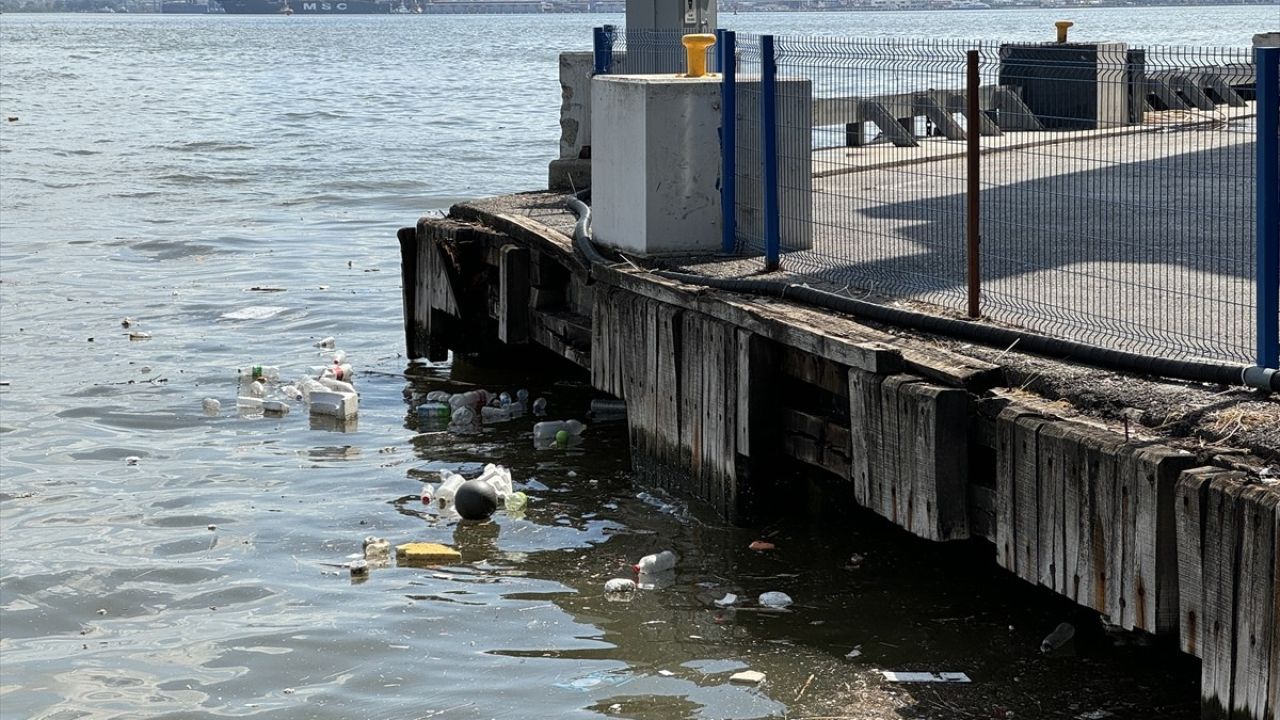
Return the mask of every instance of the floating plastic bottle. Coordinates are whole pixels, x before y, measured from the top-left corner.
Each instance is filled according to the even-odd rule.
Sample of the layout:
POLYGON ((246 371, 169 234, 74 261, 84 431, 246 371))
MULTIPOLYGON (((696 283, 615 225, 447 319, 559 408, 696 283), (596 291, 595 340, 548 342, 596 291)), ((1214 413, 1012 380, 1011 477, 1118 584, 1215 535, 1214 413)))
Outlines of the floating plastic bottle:
POLYGON ((335 338, 331 336, 328 336, 316 342, 315 347, 323 349, 333 349, 335 346, 335 338))
POLYGON ((443 510, 451 507, 458 488, 465 482, 465 478, 455 473, 448 471, 442 471, 442 482, 435 492, 434 501, 437 507, 443 510))
POLYGON ((266 393, 266 388, 264 383, 258 380, 254 380, 247 382, 241 382, 241 394, 246 397, 263 398, 266 393))
POLYGON ((205 415, 210 416, 215 416, 219 414, 221 407, 221 402, 214 398, 204 398, 202 401, 202 409, 205 415))
POLYGON ((616 578, 608 580, 604 587, 604 592, 609 593, 628 593, 633 592, 638 588, 634 580, 623 578, 616 578))
POLYGON ((426 396, 426 400, 430 402, 439 402, 448 404, 451 396, 448 392, 436 390, 437 391, 430 391, 426 396))
POLYGON ((345 363, 346 359, 346 355, 345 351, 338 349, 340 350, 335 350, 333 357, 333 364, 341 364, 345 363))
POLYGON ((238 375, 242 378, 246 378, 251 380, 264 379, 274 381, 280 379, 279 368, 272 366, 254 365, 239 368, 238 375))
POLYGON ((329 377, 321 377, 316 381, 320 384, 331 391, 356 394, 354 386, 347 382, 329 377))
POLYGON ((669 550, 665 550, 658 553, 644 556, 632 568, 638 573, 660 573, 674 569, 679 557, 673 552, 669 550))
POLYGON ((451 424, 460 427, 469 427, 474 425, 476 420, 476 415, 474 410, 466 406, 460 406, 453 410, 451 416, 451 424))
POLYGON ((481 408, 481 418, 484 423, 496 423, 509 421, 512 417, 512 413, 509 407, 501 407, 485 406, 481 408))
POLYGON ((304 394, 297 386, 290 384, 278 387, 279 393, 288 399, 295 401, 300 401, 304 399, 304 394))
POLYGON ((473 390, 464 393, 460 393, 453 395, 449 398, 449 402, 452 408, 468 407, 474 410, 484 406, 488 404, 490 397, 489 393, 484 390, 473 390))
POLYGON ((247 396, 241 396, 237 398, 237 410, 242 413, 261 413, 263 410, 263 400, 259 398, 247 396))
POLYGON ((447 420, 451 417, 452 413, 450 406, 446 403, 435 401, 428 401, 418 406, 417 410, 418 416, 438 418, 447 420))
POLYGON ((786 608, 791 605, 793 601, 790 596, 782 592, 776 591, 769 591, 761 594, 758 598, 758 603, 763 607, 778 609, 786 608))
POLYGON ((545 421, 537 423, 533 430, 535 439, 542 440, 548 440, 555 439, 558 433, 562 431, 573 437, 579 436, 586 428, 579 420, 571 419, 562 421, 545 421))
POLYGON ((354 371, 351 365, 346 363, 340 364, 336 363, 323 369, 321 373, 321 378, 331 378, 338 381, 351 382, 354 377, 354 371))
POLYGON ((512 493, 505 498, 504 505, 508 513, 515 513, 522 512, 527 506, 528 499, 526 493, 519 491, 512 493))
POLYGON ((421 501, 423 505, 428 505, 432 504, 436 495, 437 491, 436 487, 433 485, 428 483, 423 486, 421 493, 421 501))
POLYGON ((262 407, 264 414, 283 416, 288 414, 290 410, 290 406, 286 402, 279 400, 266 400, 262 402, 262 407))
POLYGON ((369 573, 369 566, 367 561, 363 559, 358 559, 352 561, 349 565, 349 569, 350 575, 354 578, 360 578, 367 577, 369 573))
POLYGON ((1075 633, 1075 629, 1073 625, 1063 622, 1058 625, 1050 634, 1043 639, 1040 648, 1041 653, 1050 653, 1062 647, 1074 637, 1075 633))
POLYGON ((532 406, 532 412, 534 416, 541 417, 545 416, 547 412, 547 403, 546 399, 541 397, 534 400, 532 406))

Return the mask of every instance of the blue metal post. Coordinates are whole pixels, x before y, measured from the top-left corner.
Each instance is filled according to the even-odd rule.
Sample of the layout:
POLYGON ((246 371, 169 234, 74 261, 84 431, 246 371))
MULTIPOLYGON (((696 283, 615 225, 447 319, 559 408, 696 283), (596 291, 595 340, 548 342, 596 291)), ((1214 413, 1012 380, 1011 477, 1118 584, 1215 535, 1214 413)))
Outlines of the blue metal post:
POLYGON ((736 248, 736 69, 736 36, 734 32, 720 29, 717 56, 722 74, 721 95, 721 146, 722 156, 721 179, 722 240, 722 251, 726 254, 732 254, 736 248))
POLYGON ((1263 368, 1280 368, 1280 230, 1280 47, 1257 47, 1255 51, 1257 102, 1257 181, 1256 186, 1257 238, 1257 365, 1263 368))
POLYGON ((614 26, 607 25, 594 28, 593 35, 594 75, 605 75, 610 73, 612 68, 613 40, 613 34, 614 26))
POLYGON ((774 36, 764 34, 761 38, 761 107, 763 178, 763 207, 765 230, 765 271, 774 271, 780 268, 780 212, 778 178, 776 86, 776 59, 774 53, 774 36))

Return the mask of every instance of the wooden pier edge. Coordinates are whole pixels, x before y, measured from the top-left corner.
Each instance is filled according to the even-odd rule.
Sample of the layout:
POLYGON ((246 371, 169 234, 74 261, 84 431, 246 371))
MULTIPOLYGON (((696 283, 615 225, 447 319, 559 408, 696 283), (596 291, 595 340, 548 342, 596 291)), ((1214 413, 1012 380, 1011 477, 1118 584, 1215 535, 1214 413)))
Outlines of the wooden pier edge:
POLYGON ((628 265, 588 268, 575 257, 568 236, 525 218, 463 205, 449 218, 427 220, 401 231, 406 343, 409 356, 442 359, 444 351, 478 352, 516 345, 543 348, 589 371, 594 388, 624 400, 636 479, 703 502, 732 523, 750 523, 777 494, 775 469, 785 464, 830 485, 844 486, 857 503, 917 536, 938 542, 979 536, 994 543, 996 563, 1023 580, 1049 588, 1123 628, 1176 638, 1179 649, 1201 659, 1204 718, 1275 720, 1280 692, 1280 489, 1173 448, 1070 419, 1002 397, 1000 367, 956 355, 932 344, 892 336, 843 316, 783 301, 728 294, 667 280, 628 265))

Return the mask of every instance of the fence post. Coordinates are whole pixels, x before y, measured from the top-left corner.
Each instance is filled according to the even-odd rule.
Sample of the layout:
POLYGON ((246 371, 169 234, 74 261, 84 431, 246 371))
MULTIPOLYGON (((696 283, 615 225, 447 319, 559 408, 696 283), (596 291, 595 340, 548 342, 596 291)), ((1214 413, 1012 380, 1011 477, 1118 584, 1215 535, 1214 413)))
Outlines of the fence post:
POLYGON ((721 92, 721 145, 722 156, 721 179, 722 241, 722 251, 726 254, 732 254, 736 248, 736 60, 736 33, 721 29, 716 31, 720 35, 718 56, 722 75, 721 92))
POLYGON ((780 265, 780 216, 778 179, 776 85, 776 60, 774 52, 774 35, 764 35, 760 37, 761 47, 761 108, 763 179, 763 208, 765 232, 765 271, 777 271, 780 265))
POLYGON ((1255 51, 1257 124, 1256 160, 1257 172, 1256 193, 1257 321, 1257 365, 1262 368, 1280 368, 1280 331, 1277 326, 1280 315, 1280 210, 1277 206, 1280 202, 1280 47, 1256 47, 1255 51))
POLYGON ((980 317, 980 296, 981 284, 980 261, 980 131, 981 123, 979 95, 980 78, 979 69, 979 50, 969 50, 966 57, 967 67, 967 116, 965 129, 967 145, 967 205, 966 222, 968 301, 968 317, 975 318, 980 317))
POLYGON ((607 25, 594 28, 593 35, 594 75, 605 75, 610 73, 612 69, 613 39, 613 26, 607 25))

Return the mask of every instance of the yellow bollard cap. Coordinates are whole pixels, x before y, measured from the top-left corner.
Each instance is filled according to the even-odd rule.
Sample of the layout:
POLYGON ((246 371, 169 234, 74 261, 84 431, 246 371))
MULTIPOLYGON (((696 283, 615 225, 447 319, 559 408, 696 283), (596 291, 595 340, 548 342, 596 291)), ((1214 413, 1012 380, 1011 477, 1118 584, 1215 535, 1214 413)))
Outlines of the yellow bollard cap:
POLYGON ((716 39, 714 34, 699 33, 701 34, 687 34, 682 37, 682 43, 687 49, 687 77, 694 78, 706 76, 706 49, 715 44, 716 39))
POLYGON ((1054 23, 1057 30, 1057 43, 1065 43, 1067 40, 1067 30, 1075 24, 1071 21, 1061 20, 1054 23))

